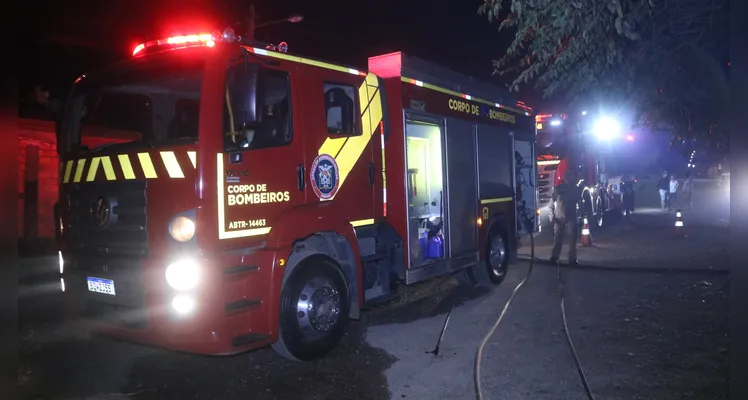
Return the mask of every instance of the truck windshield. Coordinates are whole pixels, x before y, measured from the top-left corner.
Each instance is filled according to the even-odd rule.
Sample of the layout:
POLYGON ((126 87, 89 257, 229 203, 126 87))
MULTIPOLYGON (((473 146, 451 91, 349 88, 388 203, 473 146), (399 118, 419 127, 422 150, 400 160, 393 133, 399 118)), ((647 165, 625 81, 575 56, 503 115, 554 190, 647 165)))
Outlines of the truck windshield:
POLYGON ((59 147, 64 153, 79 149, 82 145, 92 149, 119 143, 140 143, 151 146, 156 146, 171 142, 197 142, 200 93, 204 61, 203 56, 186 50, 130 60, 84 80, 75 86, 65 111, 61 132, 61 142, 59 147))

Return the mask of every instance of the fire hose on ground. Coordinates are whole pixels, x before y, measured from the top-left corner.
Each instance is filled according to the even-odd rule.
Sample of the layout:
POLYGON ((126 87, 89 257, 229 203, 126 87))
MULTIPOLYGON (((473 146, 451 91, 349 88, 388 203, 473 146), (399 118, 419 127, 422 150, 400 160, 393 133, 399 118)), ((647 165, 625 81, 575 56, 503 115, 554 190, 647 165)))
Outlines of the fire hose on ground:
MULTIPOLYGON (((477 348, 474 366, 474 387, 477 400, 483 400, 483 394, 481 382, 481 366, 483 351, 486 344, 495 333, 509 308, 512 301, 521 287, 523 287, 531 275, 535 264, 535 251, 534 236, 532 226, 532 219, 527 216, 527 212, 523 209, 523 222, 526 226, 530 236, 531 256, 529 261, 530 263, 527 274, 516 286, 507 300, 499 316, 493 325, 484 337, 477 348)), ((558 270, 558 278, 560 294, 560 305, 564 331, 577 369, 588 399, 593 400, 595 399, 591 391, 585 374, 580 362, 572 340, 568 330, 568 326, 566 317, 563 293, 563 281, 561 275, 560 264, 556 263, 558 270)))

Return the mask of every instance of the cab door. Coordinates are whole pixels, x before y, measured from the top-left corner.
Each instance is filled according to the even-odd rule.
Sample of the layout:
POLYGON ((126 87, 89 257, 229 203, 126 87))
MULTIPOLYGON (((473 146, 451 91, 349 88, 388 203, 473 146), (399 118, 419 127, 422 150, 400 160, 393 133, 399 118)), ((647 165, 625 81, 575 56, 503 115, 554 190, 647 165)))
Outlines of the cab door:
MULTIPOLYGON (((294 73, 295 65, 289 63, 275 67, 263 66, 257 78, 257 106, 255 112, 260 122, 236 136, 226 135, 222 164, 219 169, 224 175, 218 184, 220 193, 224 193, 224 198, 218 202, 219 239, 245 238, 245 241, 262 240, 272 229, 274 221, 287 210, 305 203, 303 187, 299 182, 299 166, 304 166, 303 143, 299 130, 300 112, 292 103, 292 96, 297 89, 294 73)), ((225 117, 226 122, 232 118, 225 117)))
POLYGON ((382 175, 374 161, 375 151, 379 151, 380 142, 377 135, 382 113, 378 87, 367 84, 367 77, 362 73, 349 73, 323 68, 311 68, 306 71, 304 83, 305 99, 304 115, 306 132, 307 174, 311 188, 308 201, 333 202, 343 215, 354 226, 374 224, 375 215, 375 187, 381 184, 382 175))

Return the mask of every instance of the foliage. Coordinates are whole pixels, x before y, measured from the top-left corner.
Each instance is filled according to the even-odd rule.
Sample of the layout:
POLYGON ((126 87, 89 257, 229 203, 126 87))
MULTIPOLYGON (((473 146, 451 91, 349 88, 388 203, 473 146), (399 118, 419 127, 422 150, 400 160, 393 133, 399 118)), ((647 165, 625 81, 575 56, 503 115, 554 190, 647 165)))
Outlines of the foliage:
POLYGON ((495 74, 510 74, 514 79, 511 89, 518 90, 520 85, 532 83, 548 97, 564 94, 570 103, 604 101, 638 113, 636 120, 651 127, 665 128, 683 140, 719 130, 729 98, 726 73, 718 56, 726 52, 729 3, 725 0, 486 0, 479 12, 498 24, 500 30, 515 30, 515 35, 505 54, 494 62, 495 74))

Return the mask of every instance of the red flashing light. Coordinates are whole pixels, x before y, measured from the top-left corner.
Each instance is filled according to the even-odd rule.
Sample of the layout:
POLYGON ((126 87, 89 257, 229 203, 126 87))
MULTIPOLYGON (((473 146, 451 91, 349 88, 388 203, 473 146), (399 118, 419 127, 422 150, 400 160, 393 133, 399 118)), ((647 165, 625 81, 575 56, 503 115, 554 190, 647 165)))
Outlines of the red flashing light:
POLYGON ((204 45, 208 47, 212 47, 216 44, 212 34, 194 34, 192 35, 187 35, 170 37, 165 39, 155 40, 139 44, 139 45, 134 48, 133 56, 135 56, 141 52, 147 47, 161 46, 166 45, 204 45))

